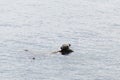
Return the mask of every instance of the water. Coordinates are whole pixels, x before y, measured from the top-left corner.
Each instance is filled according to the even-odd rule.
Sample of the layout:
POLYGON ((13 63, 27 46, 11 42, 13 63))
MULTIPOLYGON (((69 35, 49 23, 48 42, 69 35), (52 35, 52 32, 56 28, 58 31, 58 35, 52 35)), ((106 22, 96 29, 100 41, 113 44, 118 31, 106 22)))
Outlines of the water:
POLYGON ((120 1, 118 0, 68 0, 11 0, 0 0, 0 79, 3 80, 120 80, 120 53, 120 23, 120 1), (69 43, 73 44, 71 48, 75 51, 68 56, 64 56, 59 54, 51 54, 52 50, 53 51, 59 50, 59 47, 64 43, 69 43), (24 52, 25 48, 29 50, 29 52, 24 52), (35 60, 31 59, 35 56, 35 60))

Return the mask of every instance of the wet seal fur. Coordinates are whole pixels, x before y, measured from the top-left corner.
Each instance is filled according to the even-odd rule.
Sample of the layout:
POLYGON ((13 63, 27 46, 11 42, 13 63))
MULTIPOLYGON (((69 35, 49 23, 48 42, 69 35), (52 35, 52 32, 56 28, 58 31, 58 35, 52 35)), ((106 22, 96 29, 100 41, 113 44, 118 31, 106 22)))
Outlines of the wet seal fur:
POLYGON ((60 48, 61 50, 54 52, 52 53, 58 53, 59 52, 63 55, 68 55, 73 52, 75 52, 71 49, 70 48, 71 44, 63 44, 60 48))

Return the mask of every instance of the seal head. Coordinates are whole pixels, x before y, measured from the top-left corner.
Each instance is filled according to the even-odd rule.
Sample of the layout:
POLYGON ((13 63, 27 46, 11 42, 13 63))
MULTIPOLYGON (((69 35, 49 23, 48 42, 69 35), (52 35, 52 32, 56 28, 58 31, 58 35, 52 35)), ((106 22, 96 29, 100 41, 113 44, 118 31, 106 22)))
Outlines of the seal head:
POLYGON ((58 51, 63 55, 67 55, 71 53, 72 52, 74 51, 70 49, 71 44, 64 44, 59 48, 62 50, 58 51))

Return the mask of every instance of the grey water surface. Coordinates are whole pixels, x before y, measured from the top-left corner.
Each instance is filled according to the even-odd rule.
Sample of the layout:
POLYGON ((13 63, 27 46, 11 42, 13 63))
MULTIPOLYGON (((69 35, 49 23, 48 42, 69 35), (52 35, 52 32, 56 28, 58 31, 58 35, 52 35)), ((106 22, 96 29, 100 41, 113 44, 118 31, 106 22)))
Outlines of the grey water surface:
POLYGON ((0 80, 120 80, 120 0, 0 0, 0 80), (64 56, 60 54, 51 54, 51 52, 58 50, 63 43, 70 43, 72 44, 71 48, 75 51, 68 56, 64 56), (24 51, 25 49, 29 50, 28 52, 24 51), (35 56, 35 60, 31 59, 35 56))

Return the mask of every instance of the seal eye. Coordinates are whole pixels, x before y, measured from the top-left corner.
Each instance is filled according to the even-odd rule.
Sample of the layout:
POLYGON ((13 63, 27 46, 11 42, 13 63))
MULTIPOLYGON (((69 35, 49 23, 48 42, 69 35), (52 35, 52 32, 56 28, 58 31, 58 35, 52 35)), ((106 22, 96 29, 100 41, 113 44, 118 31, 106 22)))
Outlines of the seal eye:
POLYGON ((68 45, 71 46, 71 44, 68 45))
POLYGON ((60 49, 63 49, 63 47, 60 47, 60 49))

